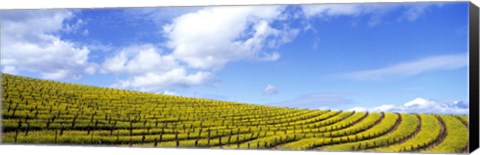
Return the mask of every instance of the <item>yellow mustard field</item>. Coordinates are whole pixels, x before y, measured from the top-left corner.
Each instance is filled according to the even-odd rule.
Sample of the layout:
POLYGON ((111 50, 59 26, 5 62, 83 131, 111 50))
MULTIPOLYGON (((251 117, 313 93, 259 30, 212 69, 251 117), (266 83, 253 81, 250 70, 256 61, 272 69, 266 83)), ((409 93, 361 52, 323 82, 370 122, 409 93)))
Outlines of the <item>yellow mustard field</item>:
POLYGON ((467 151, 468 139, 468 116, 460 115, 414 114, 382 112, 363 112, 328 110, 314 110, 278 107, 214 100, 138 92, 73 84, 2 74, 2 109, 2 143, 87 145, 104 146, 149 147, 176 147, 230 149, 308 150, 331 151, 415 152, 460 153, 467 151))

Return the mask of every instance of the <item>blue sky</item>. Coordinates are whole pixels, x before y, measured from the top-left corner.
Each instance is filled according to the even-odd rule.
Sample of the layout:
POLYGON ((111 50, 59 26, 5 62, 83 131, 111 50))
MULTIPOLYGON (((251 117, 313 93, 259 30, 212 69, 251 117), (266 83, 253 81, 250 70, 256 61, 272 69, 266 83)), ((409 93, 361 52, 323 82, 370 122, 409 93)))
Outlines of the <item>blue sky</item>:
POLYGON ((468 3, 464 2, 448 3, 381 3, 273 6, 207 7, 135 8, 62 10, 31 10, 3 11, 1 15, 1 30, 2 72, 38 78, 115 88, 260 104, 303 108, 413 112, 468 113, 468 47, 468 3))

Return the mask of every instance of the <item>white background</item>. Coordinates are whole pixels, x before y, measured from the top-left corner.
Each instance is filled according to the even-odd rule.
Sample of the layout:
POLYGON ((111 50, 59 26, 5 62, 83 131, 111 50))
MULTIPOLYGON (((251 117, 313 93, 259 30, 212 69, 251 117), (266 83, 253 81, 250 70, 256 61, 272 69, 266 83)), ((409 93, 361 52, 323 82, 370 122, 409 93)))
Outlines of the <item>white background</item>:
MULTIPOLYGON (((324 3, 381 2, 396 2, 429 1, 427 0, 294 0, 227 0, 229 1, 221 0, 79 0, 77 1, 69 0, 0 0, 0 9, 28 9, 51 8, 94 8, 117 7, 135 7, 158 6, 181 6, 204 5, 244 5, 267 4, 295 4, 324 3)), ((144 148, 132 148, 80 146, 40 145, 0 145, 0 154, 14 154, 18 155, 25 154, 46 154, 50 155, 57 154, 77 154, 82 155, 89 154, 113 154, 117 155, 130 154, 170 154, 221 155, 227 154, 230 155, 243 155, 247 154, 258 155, 309 155, 328 154, 332 155, 353 154, 364 155, 368 154, 383 155, 414 154, 412 153, 372 153, 350 152, 329 152, 307 151, 280 151, 258 150, 231 150, 197 149, 178 149, 144 148)), ((480 155, 480 151, 478 150, 471 154, 480 155)), ((480 2, 476 1, 473 2, 479 7, 480 2)), ((437 1, 447 1, 445 0, 434 0, 437 1)))

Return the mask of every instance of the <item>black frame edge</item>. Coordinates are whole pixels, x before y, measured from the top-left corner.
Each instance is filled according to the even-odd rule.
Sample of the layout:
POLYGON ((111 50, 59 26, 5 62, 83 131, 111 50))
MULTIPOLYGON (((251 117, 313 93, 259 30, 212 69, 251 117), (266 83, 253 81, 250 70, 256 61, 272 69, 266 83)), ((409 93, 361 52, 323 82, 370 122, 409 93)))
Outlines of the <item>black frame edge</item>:
POLYGON ((480 88, 479 79, 479 47, 479 9, 474 3, 470 2, 469 5, 469 147, 468 151, 472 152, 479 147, 479 131, 480 133, 479 126, 480 117, 479 113, 480 109, 479 108, 479 86, 480 88))

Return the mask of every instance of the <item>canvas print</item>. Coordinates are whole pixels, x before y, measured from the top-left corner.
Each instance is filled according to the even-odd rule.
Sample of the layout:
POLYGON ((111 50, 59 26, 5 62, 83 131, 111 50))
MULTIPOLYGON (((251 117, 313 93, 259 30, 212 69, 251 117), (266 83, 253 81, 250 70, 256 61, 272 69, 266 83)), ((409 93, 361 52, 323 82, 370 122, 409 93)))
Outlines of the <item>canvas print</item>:
POLYGON ((166 7, 69 9, 1 10, 1 127, 1 142, 5 144, 38 145, 54 145, 179 148, 280 150, 341 151, 449 153, 467 153, 469 144, 468 33, 469 3, 464 2, 372 3, 281 5, 166 7))

